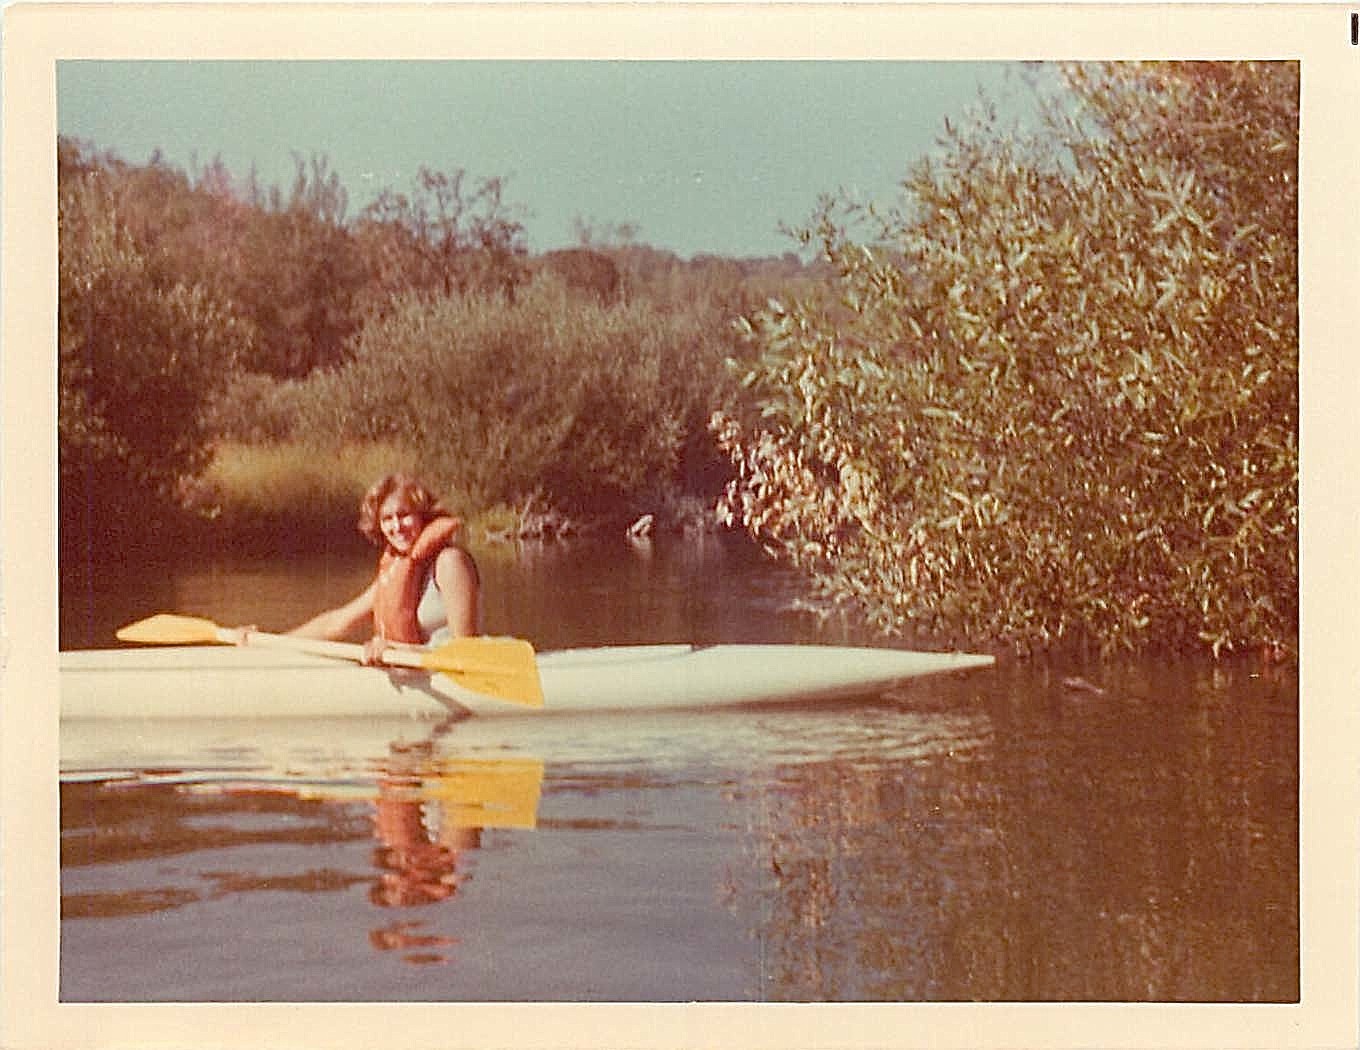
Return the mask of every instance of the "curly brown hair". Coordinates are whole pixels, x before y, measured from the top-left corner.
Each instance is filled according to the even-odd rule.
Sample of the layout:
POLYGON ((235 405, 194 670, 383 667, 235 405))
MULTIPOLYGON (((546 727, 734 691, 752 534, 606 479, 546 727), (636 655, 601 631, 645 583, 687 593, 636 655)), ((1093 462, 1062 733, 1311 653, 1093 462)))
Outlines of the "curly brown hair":
POLYGON ((426 523, 437 517, 449 515, 449 511, 439 499, 424 483, 409 475, 399 473, 386 475, 374 483, 365 494, 359 505, 358 531, 376 546, 381 547, 386 543, 380 528, 380 510, 385 501, 394 493, 401 493, 413 509, 420 513, 426 523))

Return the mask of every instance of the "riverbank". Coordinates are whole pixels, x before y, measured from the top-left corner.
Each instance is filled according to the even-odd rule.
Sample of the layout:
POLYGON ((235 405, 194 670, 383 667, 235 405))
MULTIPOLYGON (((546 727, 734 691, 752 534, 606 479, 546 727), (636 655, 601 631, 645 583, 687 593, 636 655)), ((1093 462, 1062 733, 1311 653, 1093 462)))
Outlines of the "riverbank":
MULTIPOLYGON (((187 563, 302 564, 315 560, 363 567, 349 586, 368 570, 374 552, 354 526, 361 495, 377 476, 408 466, 415 457, 396 444, 358 444, 323 450, 300 443, 220 443, 201 481, 185 494, 185 508, 165 506, 155 513, 88 513, 85 531, 63 528, 60 570, 63 648, 104 644, 111 632, 98 598, 109 575, 166 577, 187 563)), ((604 544, 610 558, 627 561, 635 554, 645 557, 651 546, 679 548, 679 557, 697 556, 712 538, 763 559, 758 545, 747 536, 721 528, 704 498, 691 493, 661 492, 649 505, 613 508, 588 518, 575 516, 531 498, 518 505, 479 506, 461 494, 440 489, 440 495, 465 519, 464 541, 483 566, 492 560, 516 566, 516 574, 558 550, 565 552, 604 544)), ((887 637, 862 623, 865 638, 1003 653, 1009 647, 984 633, 929 632, 924 623, 887 637)), ((853 620, 852 608, 815 594, 812 582, 803 578, 794 604, 813 622, 853 620)), ((1261 665, 1294 664, 1297 649, 1268 642, 1238 649, 1238 656, 1261 665)), ((1083 651, 1082 639, 1072 637, 1047 647, 1047 656, 1058 658, 1083 651)), ((1147 638, 1145 652, 1180 653, 1175 645, 1147 638)), ((166 594, 164 607, 182 609, 183 599, 166 594)), ((701 584, 696 582, 693 600, 701 600, 701 584)), ((249 602, 240 614, 249 617, 249 602)))
MULTIPOLYGON (((372 481, 388 473, 406 472, 423 477, 418 454, 395 443, 345 444, 326 450, 304 442, 257 444, 224 441, 216 446, 210 466, 185 495, 185 513, 177 527, 187 542, 246 551, 295 550, 353 535, 358 504, 372 481)), ((481 545, 528 540, 549 540, 616 533, 643 540, 654 532, 704 534, 718 530, 710 500, 698 494, 659 490, 654 499, 644 504, 599 509, 589 516, 561 508, 532 495, 515 504, 499 502, 486 505, 431 478, 438 494, 464 521, 467 541, 481 545)))
MULTIPOLYGON (((153 508, 90 503, 71 509, 60 533, 59 574, 63 648, 105 644, 111 634, 99 597, 113 579, 125 585, 130 578, 166 579, 190 565, 307 563, 313 560, 368 566, 374 551, 355 525, 361 496, 378 476, 413 469, 414 455, 396 444, 352 444, 325 450, 302 443, 219 443, 201 478, 182 490, 180 503, 165 501, 153 508)), ((721 534, 708 501, 692 493, 662 492, 647 506, 605 509, 588 517, 567 512, 532 497, 516 505, 481 506, 461 493, 438 486, 438 494, 465 522, 462 539, 481 563, 541 557, 546 550, 580 542, 616 542, 623 556, 645 550, 653 539, 695 544, 721 534)), ((166 594, 166 609, 184 604, 166 594)), ((740 547, 750 542, 733 536, 740 547)))

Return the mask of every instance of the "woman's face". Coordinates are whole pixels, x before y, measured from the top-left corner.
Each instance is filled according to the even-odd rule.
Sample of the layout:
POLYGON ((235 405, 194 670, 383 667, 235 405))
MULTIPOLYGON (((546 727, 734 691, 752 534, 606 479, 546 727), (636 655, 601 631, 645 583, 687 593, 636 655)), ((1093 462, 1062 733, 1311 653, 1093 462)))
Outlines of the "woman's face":
POLYGON ((379 509, 379 524, 381 532, 387 543, 396 551, 403 554, 409 552, 422 530, 425 523, 423 514, 414 508, 405 492, 397 489, 385 498, 379 509))

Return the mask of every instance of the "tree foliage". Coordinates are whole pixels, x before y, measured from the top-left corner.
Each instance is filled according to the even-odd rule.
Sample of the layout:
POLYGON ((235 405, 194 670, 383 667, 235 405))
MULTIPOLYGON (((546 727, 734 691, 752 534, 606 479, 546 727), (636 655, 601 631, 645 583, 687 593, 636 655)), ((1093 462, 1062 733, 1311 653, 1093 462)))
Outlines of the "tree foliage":
POLYGON ((129 165, 112 156, 97 154, 70 140, 61 140, 59 180, 85 172, 104 186, 107 208, 162 279, 201 287, 223 302, 253 332, 242 356, 242 367, 277 377, 296 377, 343 360, 346 343, 361 324, 359 293, 368 281, 368 270, 344 223, 347 195, 323 158, 295 158, 296 174, 288 192, 261 189, 253 179, 240 186, 219 159, 189 175, 154 157, 146 166, 129 165))
POLYGON ((422 470, 480 506, 537 496, 565 510, 597 510, 639 505, 683 474, 690 435, 703 432, 712 405, 723 403, 729 380, 723 362, 731 348, 709 316, 664 316, 646 302, 600 304, 593 296, 574 297, 561 279, 544 273, 512 302, 477 295, 408 295, 363 330, 352 359, 341 369, 316 374, 295 391, 299 436, 343 442, 397 441, 418 451, 422 470))
POLYGON ((422 168, 408 192, 389 189, 352 219, 345 190, 325 159, 296 157, 291 185, 265 189, 252 172, 242 181, 217 159, 186 174, 155 157, 139 166, 62 137, 57 142, 62 216, 61 440, 64 532, 74 544, 96 544, 106 499, 122 499, 128 522, 158 516, 168 495, 203 508, 217 505, 211 485, 193 480, 220 442, 294 443, 323 455, 344 453, 343 442, 381 439, 478 501, 520 500, 536 494, 569 510, 619 513, 713 491, 726 466, 707 429, 708 414, 728 401, 732 383, 721 361, 738 352, 729 321, 801 270, 796 260, 688 260, 634 243, 635 227, 618 227, 622 243, 529 257, 502 180, 422 168))
POLYGON ((208 451, 202 408, 235 368, 249 341, 250 330, 209 287, 177 278, 154 252, 140 247, 121 218, 117 202, 96 170, 64 179, 59 199, 59 413, 60 477, 63 506, 91 521, 112 520, 129 507, 150 502, 173 503, 180 486, 205 464, 208 451))
POLYGON ((594 298, 600 303, 607 304, 615 300, 621 293, 621 275, 618 265, 607 254, 584 247, 550 251, 543 254, 537 261, 539 268, 554 274, 564 282, 568 288, 579 291, 594 298))
POLYGON ((363 255, 370 262, 371 303, 381 309, 396 297, 412 291, 441 295, 487 293, 511 297, 528 276, 524 263, 524 230, 504 201, 505 179, 496 176, 473 181, 462 168, 446 174, 421 166, 410 194, 385 189, 362 215, 354 233, 363 255))
POLYGON ((1027 138, 1003 130, 986 110, 963 127, 947 126, 943 155, 910 171, 896 209, 857 212, 828 197, 805 235, 835 265, 839 302, 773 303, 744 322, 759 361, 745 376, 756 409, 745 415, 719 415, 712 424, 740 472, 726 503, 732 518, 807 569, 827 593, 854 605, 883 629, 1010 643, 1023 651, 1077 641, 1133 650, 1151 642, 1218 653, 1252 644, 1292 647, 1297 629, 1297 182, 1298 68, 1292 62, 1071 66, 1068 103, 1053 106, 1047 135, 1027 138))
MULTIPOLYGON (((247 209, 236 202, 234 209, 243 212, 242 231, 229 262, 218 257, 209 264, 226 270, 233 300, 259 333, 253 354, 245 364, 251 370, 283 379, 303 377, 316 368, 333 366, 345 360, 349 341, 362 325, 363 293, 369 282, 368 266, 345 221, 347 194, 324 158, 295 156, 295 177, 286 198, 277 188, 266 193, 252 186, 247 209)), ((235 202, 227 190, 221 190, 219 200, 235 202)))

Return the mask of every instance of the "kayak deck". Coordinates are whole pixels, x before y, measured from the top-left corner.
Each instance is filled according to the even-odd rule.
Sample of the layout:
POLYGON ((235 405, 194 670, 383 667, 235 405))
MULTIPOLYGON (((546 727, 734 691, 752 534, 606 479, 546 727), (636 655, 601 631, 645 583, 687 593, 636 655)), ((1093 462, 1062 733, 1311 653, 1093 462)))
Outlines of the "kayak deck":
POLYGON ((907 678, 991 666, 991 655, 921 652, 880 648, 800 645, 696 645, 676 644, 571 649, 541 654, 537 660, 545 697, 543 709, 532 709, 467 691, 445 675, 364 667, 326 657, 273 650, 191 646, 65 652, 59 655, 62 720, 157 718, 327 718, 393 716, 436 720, 467 715, 540 715, 553 712, 644 710, 816 699, 871 694, 907 678))

